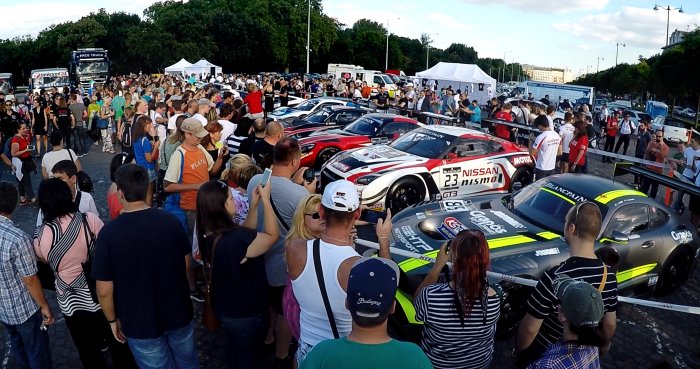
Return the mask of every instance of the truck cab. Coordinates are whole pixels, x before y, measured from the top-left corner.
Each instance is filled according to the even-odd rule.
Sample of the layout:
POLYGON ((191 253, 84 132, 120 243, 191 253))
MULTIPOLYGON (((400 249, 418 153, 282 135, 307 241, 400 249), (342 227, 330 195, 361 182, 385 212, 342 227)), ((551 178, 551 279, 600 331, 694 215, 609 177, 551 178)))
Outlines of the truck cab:
POLYGON ((75 50, 71 53, 70 66, 70 77, 72 85, 76 87, 80 86, 86 89, 90 87, 91 83, 98 84, 104 84, 108 80, 110 73, 111 63, 108 57, 108 51, 100 48, 87 48, 75 50))
POLYGON ((12 77, 12 73, 0 73, 0 92, 6 94, 10 93, 13 89, 12 77))

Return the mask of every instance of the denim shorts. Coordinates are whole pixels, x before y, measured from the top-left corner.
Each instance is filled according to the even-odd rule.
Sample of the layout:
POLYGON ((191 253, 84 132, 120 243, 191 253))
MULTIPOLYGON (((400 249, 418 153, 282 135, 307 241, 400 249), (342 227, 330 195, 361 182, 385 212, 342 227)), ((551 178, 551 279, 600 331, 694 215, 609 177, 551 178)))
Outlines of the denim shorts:
POLYGON ((300 340, 298 342, 298 350, 297 348, 295 359, 297 362, 298 367, 301 367, 301 363, 303 362, 305 358, 314 346, 311 345, 300 340))
POLYGON ((155 170, 153 169, 148 169, 149 182, 155 182, 157 178, 157 174, 155 170))

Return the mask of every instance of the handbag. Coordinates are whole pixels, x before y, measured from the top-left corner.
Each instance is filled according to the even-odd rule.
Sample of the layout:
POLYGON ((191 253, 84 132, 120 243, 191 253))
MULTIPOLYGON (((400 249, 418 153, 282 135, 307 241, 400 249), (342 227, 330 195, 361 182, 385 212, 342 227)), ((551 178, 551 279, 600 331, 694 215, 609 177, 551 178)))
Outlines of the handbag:
POLYGON ((92 261, 93 263, 92 251, 94 250, 95 236, 91 230, 87 222, 87 215, 84 213, 82 213, 82 225, 84 230, 86 242, 87 255, 86 260, 81 263, 81 265, 88 288, 93 301, 97 304, 99 304, 99 302, 96 291, 96 280, 92 276, 92 261))
MULTIPOLYGON (((78 189, 83 192, 89 192, 87 193, 93 192, 94 186, 91 178, 85 171, 79 170, 76 175, 77 181, 78 189)), ((70 149, 65 149, 68 151, 70 159, 75 163, 75 159, 74 159, 70 149)))
POLYGON ((100 118, 96 118, 96 125, 99 130, 107 129, 109 126, 109 120, 107 119, 100 118))
POLYGON ((314 239, 313 248, 313 257, 317 280, 322 297, 327 316, 334 338, 336 339, 340 338, 335 319, 332 310, 326 289, 325 285, 325 281, 323 277, 322 266, 320 258, 320 239, 314 239))
MULTIPOLYGON (((166 199, 162 209, 172 214, 176 217, 183 227, 186 233, 187 231, 187 219, 186 215, 184 211, 180 206, 181 193, 177 192, 172 192, 166 199)), ((177 150, 181 153, 182 158, 180 166, 180 172, 178 180, 178 183, 182 183, 182 180, 184 168, 184 154, 181 150, 177 150)))
POLYGON ((212 278, 213 264, 216 246, 217 246, 220 235, 212 242, 212 248, 210 256, 209 273, 204 273, 206 288, 203 306, 202 319, 202 323, 207 330, 214 331, 220 327, 220 322, 213 309, 211 290, 212 286, 212 278))
POLYGON ((300 313, 301 311, 299 303, 294 294, 291 279, 287 278, 286 285, 282 296, 283 314, 290 329, 292 336, 297 340, 299 340, 300 334, 300 313))
POLYGON ((41 285, 44 290, 49 290, 56 291, 55 284, 55 277, 54 273, 49 264, 42 261, 37 260, 37 269, 38 267, 37 275, 40 281, 41 285))

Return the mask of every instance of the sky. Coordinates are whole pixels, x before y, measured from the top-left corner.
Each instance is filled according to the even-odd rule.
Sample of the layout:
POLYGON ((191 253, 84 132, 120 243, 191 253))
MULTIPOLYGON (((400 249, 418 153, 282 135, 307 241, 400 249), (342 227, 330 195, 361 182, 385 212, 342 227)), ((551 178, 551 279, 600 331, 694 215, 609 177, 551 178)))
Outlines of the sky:
MULTIPOLYGON (((670 20, 670 35, 675 29, 692 30, 700 25, 700 0, 675 0, 658 4, 663 10, 654 11, 655 2, 643 0, 440 0, 429 2, 414 0, 323 0, 322 5, 325 13, 349 26, 359 19, 366 18, 388 25, 389 33, 418 39, 422 33, 430 34, 434 46, 444 49, 454 42, 474 47, 480 57, 505 58, 508 63, 515 62, 545 67, 568 68, 576 75, 614 67, 618 48, 618 63, 635 63, 640 56, 649 57, 659 53, 665 44, 667 15, 670 20), (672 9, 683 8, 683 14, 677 10, 665 11, 669 4, 672 9)), ((108 11, 124 11, 141 15, 155 0, 121 0, 109 2, 96 2, 92 0, 64 0, 59 2, 46 0, 0 0, 0 14, 24 14, 20 16, 4 17, 0 25, 0 38, 9 38, 22 35, 36 36, 39 32, 52 24, 76 20, 103 7, 108 11)), ((497 71, 490 71, 494 78, 497 71)))

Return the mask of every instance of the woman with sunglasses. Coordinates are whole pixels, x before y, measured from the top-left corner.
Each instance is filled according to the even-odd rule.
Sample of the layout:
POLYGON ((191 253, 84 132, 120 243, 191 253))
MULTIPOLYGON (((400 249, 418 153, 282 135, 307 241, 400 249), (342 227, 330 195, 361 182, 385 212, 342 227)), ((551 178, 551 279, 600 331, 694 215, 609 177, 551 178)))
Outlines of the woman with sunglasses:
POLYGON ((228 364, 230 368, 260 368, 258 361, 267 325, 268 310, 267 289, 264 255, 279 238, 278 224, 270 200, 271 183, 256 187, 250 199, 250 211, 246 220, 241 227, 231 220, 236 211, 234 202, 228 185, 222 181, 210 181, 202 185, 197 192, 197 237, 209 272, 204 274, 208 276, 212 307, 228 336, 228 364), (259 201, 263 203, 264 232, 256 232, 259 201))
POLYGON ((453 239, 442 245, 435 264, 415 293, 416 320, 424 323, 421 346, 435 368, 489 368, 493 357, 494 337, 499 316, 501 290, 496 284, 490 285, 486 277, 486 273, 490 266, 489 250, 484 234, 480 231, 465 230, 458 233, 453 239), (450 281, 445 283, 437 283, 439 275, 449 260, 453 267, 450 281))

